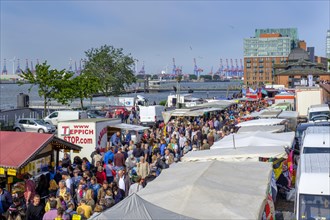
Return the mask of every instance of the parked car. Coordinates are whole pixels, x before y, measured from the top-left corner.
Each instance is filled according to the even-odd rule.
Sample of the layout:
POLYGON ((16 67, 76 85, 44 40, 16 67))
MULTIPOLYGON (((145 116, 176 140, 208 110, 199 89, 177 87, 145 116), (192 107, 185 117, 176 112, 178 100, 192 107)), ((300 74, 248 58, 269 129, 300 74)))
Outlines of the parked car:
POLYGON ((45 122, 49 124, 51 124, 57 127, 58 122, 65 121, 81 119, 89 118, 86 112, 84 111, 54 111, 49 115, 44 118, 45 122))
POLYGON ((87 112, 88 118, 105 118, 106 112, 97 110, 88 110, 87 112))
POLYGON ((21 132, 19 131, 28 132, 49 133, 54 133, 56 130, 55 126, 48 124, 42 119, 28 118, 20 118, 15 121, 14 128, 13 126, 14 131, 21 132))

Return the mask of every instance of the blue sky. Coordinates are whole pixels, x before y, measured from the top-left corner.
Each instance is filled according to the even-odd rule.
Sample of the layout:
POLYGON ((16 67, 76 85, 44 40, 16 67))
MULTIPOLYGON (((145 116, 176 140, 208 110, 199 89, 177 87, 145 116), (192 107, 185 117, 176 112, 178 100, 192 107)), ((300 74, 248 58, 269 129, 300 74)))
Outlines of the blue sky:
POLYGON ((215 72, 218 67, 220 59, 243 59, 243 38, 253 37, 255 28, 283 28, 294 27, 298 28, 299 38, 306 41, 308 46, 315 46, 316 55, 325 56, 325 42, 326 32, 330 27, 330 5, 329 1, 7 1, 1 0, 1 46, 1 69, 3 64, 3 59, 7 59, 7 68, 11 73, 12 65, 8 60, 14 57, 20 58, 20 66, 24 69, 26 59, 31 60, 35 63, 36 59, 47 60, 52 67, 61 69, 68 68, 69 59, 78 60, 85 57, 84 51, 106 44, 119 48, 123 48, 126 54, 130 53, 138 61, 138 70, 145 62, 145 69, 147 73, 157 73, 168 68, 169 73, 172 69, 172 58, 176 59, 177 66, 182 66, 184 73, 193 73, 193 58, 196 58, 198 66, 206 72, 210 72, 212 65, 215 72))

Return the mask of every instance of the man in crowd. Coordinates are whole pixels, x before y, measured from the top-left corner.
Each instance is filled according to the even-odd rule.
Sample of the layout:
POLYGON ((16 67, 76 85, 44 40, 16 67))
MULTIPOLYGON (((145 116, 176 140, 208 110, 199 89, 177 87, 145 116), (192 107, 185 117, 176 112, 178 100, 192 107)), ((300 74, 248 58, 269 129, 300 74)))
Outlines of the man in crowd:
POLYGON ((37 193, 33 198, 33 202, 28 205, 26 215, 26 220, 41 220, 43 219, 44 211, 44 206, 40 204, 40 197, 37 193))

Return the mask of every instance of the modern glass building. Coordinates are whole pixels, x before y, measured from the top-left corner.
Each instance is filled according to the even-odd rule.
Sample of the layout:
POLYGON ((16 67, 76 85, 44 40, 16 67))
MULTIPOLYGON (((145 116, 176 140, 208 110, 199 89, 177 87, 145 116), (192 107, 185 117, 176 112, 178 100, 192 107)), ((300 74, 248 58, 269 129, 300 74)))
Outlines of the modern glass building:
POLYGON ((244 49, 244 80, 245 84, 250 85, 258 85, 263 84, 274 83, 274 76, 273 65, 278 63, 281 64, 286 63, 289 55, 292 49, 298 46, 298 37, 297 28, 283 28, 275 29, 270 28, 266 29, 255 29, 255 36, 248 38, 243 39, 244 49))
POLYGON ((256 38, 260 36, 262 34, 268 34, 277 33, 281 34, 281 36, 285 37, 289 37, 291 41, 291 49, 298 47, 298 42, 299 40, 298 36, 298 32, 297 28, 268 28, 266 29, 256 29, 255 32, 255 36, 256 38))
POLYGON ((290 41, 292 40, 288 37, 267 37, 261 38, 257 37, 259 38, 250 38, 244 39, 244 57, 287 57, 289 54, 291 50, 290 41))

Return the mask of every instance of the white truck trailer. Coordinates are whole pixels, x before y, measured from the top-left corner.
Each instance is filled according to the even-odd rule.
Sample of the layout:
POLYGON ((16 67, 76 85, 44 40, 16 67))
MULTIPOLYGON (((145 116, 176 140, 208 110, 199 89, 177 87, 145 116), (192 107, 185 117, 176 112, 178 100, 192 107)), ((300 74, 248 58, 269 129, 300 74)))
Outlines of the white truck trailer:
POLYGON ((330 153, 322 153, 320 154, 316 153, 314 154, 303 154, 300 159, 298 166, 296 182, 296 188, 295 213, 295 219, 299 220, 310 219, 321 220, 330 218, 330 171, 330 153))
POLYGON ((140 106, 140 122, 142 125, 149 126, 155 125, 155 124, 164 120, 163 117, 162 112, 165 111, 165 107, 160 105, 155 105, 153 106, 140 106))
POLYGON ((101 151, 105 149, 107 145, 108 135, 108 130, 111 125, 120 124, 120 119, 93 118, 84 119, 68 121, 58 122, 58 137, 62 139, 75 144, 79 146, 83 147, 79 154, 73 154, 71 157, 72 160, 74 156, 80 156, 81 158, 85 157, 89 159, 91 154, 95 149, 96 147, 101 149, 101 151))
POLYGON ((322 89, 319 87, 298 87, 296 90, 296 98, 295 102, 296 110, 299 114, 299 116, 302 116, 307 117, 308 112, 308 108, 312 105, 324 104, 323 103, 323 98, 322 89))

